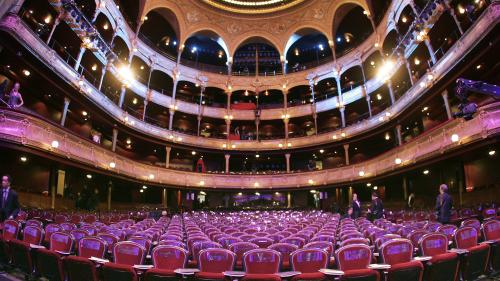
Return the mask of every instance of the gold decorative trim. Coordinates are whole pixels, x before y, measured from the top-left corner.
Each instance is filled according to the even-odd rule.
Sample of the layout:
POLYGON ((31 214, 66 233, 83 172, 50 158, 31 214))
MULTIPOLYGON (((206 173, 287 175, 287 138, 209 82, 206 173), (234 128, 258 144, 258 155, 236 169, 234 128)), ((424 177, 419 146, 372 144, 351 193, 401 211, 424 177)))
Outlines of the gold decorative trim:
MULTIPOLYGON (((290 8, 299 4, 306 0, 294 0, 288 3, 278 6, 266 8, 258 8, 254 9, 244 8, 238 8, 229 6, 222 3, 217 2, 214 0, 204 0, 202 1, 211 6, 228 12, 244 14, 263 14, 276 12, 284 10, 290 8)), ((259 2, 255 1, 255 5, 248 5, 248 7, 257 7, 259 2)), ((263 3, 261 6, 269 4, 263 3)), ((222 0, 225 2, 230 2, 228 1, 222 0)))

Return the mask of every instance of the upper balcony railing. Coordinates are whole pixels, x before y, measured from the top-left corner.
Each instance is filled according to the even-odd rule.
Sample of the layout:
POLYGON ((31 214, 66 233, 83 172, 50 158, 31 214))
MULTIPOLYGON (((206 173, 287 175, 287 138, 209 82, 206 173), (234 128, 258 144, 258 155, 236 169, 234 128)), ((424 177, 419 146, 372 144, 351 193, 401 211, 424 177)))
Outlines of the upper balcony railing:
POLYGON ((89 141, 72 134, 68 134, 67 130, 51 124, 30 115, 8 110, 0 112, 0 140, 17 144, 54 155, 111 173, 116 173, 130 178, 162 185, 171 185, 183 188, 200 188, 233 189, 248 188, 252 189, 287 188, 309 188, 318 185, 329 185, 351 183, 357 181, 363 181, 405 168, 417 165, 448 152, 459 150, 463 147, 497 136, 500 132, 500 103, 494 103, 479 109, 477 116, 469 121, 458 119, 452 120, 431 131, 422 138, 418 138, 369 160, 356 164, 333 169, 287 174, 261 175, 239 175, 235 176, 178 171, 140 163, 121 156, 89 141))

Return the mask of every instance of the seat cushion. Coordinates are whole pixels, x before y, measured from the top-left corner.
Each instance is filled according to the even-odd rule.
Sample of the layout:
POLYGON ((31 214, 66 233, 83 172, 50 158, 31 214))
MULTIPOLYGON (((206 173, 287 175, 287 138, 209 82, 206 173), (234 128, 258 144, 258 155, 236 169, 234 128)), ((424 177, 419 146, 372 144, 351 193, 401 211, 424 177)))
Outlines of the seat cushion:
POLYGON ((423 264, 419 261, 411 261, 409 262, 400 263, 396 264, 390 266, 392 267, 388 270, 388 281, 417 281, 421 280, 423 272, 423 264))
POLYGON ((292 281, 307 280, 323 280, 325 279, 325 275, 323 273, 319 272, 315 272, 313 273, 304 273, 297 275, 292 278, 292 281))
POLYGON ((281 281, 281 277, 275 274, 246 274, 242 279, 242 281, 281 281))
POLYGON ((40 275, 49 279, 50 280, 59 281, 63 281, 64 279, 61 256, 56 252, 46 249, 37 249, 37 256, 36 261, 37 267, 37 271, 40 275))
POLYGON ((225 277, 223 273, 205 272, 200 272, 196 273, 196 279, 213 280, 224 280, 225 277))
POLYGON ((342 280, 347 280, 366 281, 379 281, 380 279, 380 275, 378 271, 370 269, 358 269, 356 270, 350 270, 344 271, 344 275, 339 279, 342 280))
POLYGON ((154 269, 150 269, 145 273, 144 278, 145 281, 163 281, 178 280, 178 278, 176 274, 173 270, 169 270, 153 268, 154 269))
POLYGON ((104 264, 102 268, 103 280, 106 281, 113 281, 117 280, 124 281, 137 281, 137 275, 135 271, 132 266, 123 264, 118 264, 109 262, 109 263, 104 264))

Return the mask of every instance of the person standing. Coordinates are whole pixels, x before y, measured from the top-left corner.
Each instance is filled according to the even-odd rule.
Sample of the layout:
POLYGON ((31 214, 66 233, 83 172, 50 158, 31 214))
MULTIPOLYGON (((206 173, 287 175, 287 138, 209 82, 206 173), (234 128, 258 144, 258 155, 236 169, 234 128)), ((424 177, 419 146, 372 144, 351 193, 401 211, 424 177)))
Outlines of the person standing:
POLYGON ((357 193, 353 193, 352 198, 352 218, 355 219, 361 216, 361 206, 357 196, 357 193))
POLYGON ((449 223, 451 215, 451 211, 453 203, 452 201, 452 197, 448 194, 448 186, 445 184, 441 184, 439 188, 439 190, 440 194, 437 196, 436 203, 437 218, 440 223, 444 224, 449 223))
POLYGON ((408 208, 408 209, 412 210, 414 208, 415 200, 415 194, 413 192, 409 195, 408 200, 407 204, 408 208))
POLYGON ((19 91, 20 85, 17 81, 9 94, 8 102, 8 106, 13 109, 16 109, 22 106, 24 103, 21 93, 19 91))
POLYGON ((368 211, 371 215, 372 219, 379 219, 383 217, 384 210, 382 200, 379 198, 377 193, 376 192, 372 192, 372 202, 371 207, 368 211))
POLYGON ((20 210, 20 206, 18 200, 18 196, 16 192, 12 190, 11 185, 12 179, 10 175, 2 175, 2 190, 0 204, 0 221, 2 222, 8 219, 14 219, 18 214, 20 210))

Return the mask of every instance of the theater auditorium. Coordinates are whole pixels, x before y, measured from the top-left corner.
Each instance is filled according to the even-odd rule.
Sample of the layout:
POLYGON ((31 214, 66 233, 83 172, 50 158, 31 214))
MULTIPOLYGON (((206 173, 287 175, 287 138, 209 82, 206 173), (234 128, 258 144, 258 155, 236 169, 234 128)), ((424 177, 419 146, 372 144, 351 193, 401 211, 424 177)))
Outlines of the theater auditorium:
POLYGON ((500 281, 500 0, 0 0, 0 244, 0 280, 99 281, 163 281, 167 280, 260 281, 500 281))

